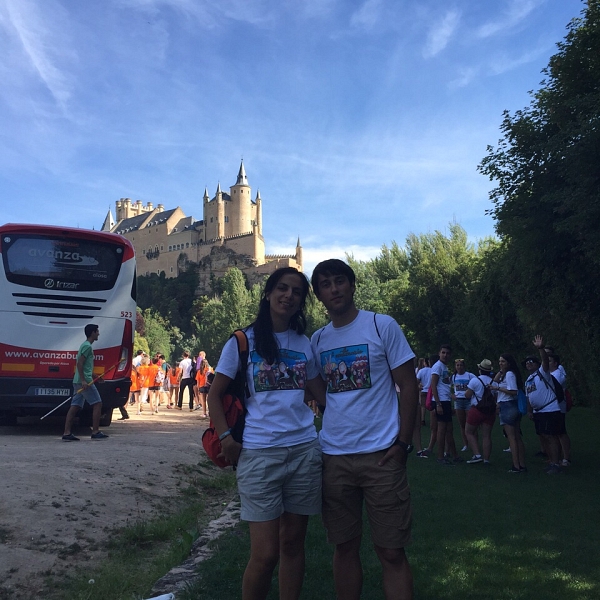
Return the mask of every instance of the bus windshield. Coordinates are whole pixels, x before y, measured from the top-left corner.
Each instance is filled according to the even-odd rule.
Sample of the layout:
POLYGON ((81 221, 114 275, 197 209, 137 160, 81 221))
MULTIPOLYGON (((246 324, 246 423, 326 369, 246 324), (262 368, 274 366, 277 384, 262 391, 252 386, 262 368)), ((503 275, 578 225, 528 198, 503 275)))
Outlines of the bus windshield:
POLYGON ((35 288, 60 290, 93 291, 107 290, 113 287, 121 269, 125 249, 121 245, 82 239, 67 239, 63 237, 52 237, 10 233, 2 237, 2 255, 7 280, 13 283, 35 288))

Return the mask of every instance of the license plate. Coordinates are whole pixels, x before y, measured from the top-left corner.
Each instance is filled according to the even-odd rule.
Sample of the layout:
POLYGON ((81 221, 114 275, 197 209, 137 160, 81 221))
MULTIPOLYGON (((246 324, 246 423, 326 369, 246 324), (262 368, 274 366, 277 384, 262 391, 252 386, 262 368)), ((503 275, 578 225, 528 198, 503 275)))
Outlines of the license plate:
POLYGON ((71 390, 67 388, 35 388, 35 395, 50 396, 67 396, 71 394, 71 390))

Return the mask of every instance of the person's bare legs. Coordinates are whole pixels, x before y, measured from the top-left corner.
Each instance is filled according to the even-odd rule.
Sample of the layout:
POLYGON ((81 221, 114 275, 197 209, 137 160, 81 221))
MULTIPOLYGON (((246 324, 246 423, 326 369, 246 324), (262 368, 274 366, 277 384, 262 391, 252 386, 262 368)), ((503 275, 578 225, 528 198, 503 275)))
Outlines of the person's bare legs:
POLYGON ((453 424, 452 420, 446 423, 446 435, 445 439, 446 449, 449 454, 454 458, 458 458, 458 452, 457 452, 453 434, 453 424))
POLYGON ((489 461, 490 459, 492 448, 492 442, 491 433, 493 425, 489 425, 486 423, 481 424, 482 436, 483 457, 484 461, 489 461))
POLYGON ((571 451, 571 441, 569 436, 566 432, 559 435, 559 440, 561 448, 562 454, 563 459, 570 461, 571 451))
POLYGON ((333 570, 336 594, 337 600, 360 600, 363 580, 363 572, 360 557, 360 553, 361 535, 347 542, 336 545, 333 561, 333 570))
POLYGON ((435 411, 428 411, 430 415, 430 440, 427 449, 428 452, 433 452, 437 439, 437 417, 435 411))
POLYGON ((518 470, 525 467, 525 458, 524 445, 519 430, 518 426, 508 425, 503 425, 508 438, 514 468, 518 470))
POLYGON ((443 460, 447 436, 447 426, 450 424, 437 419, 437 441, 438 447, 437 454, 438 460, 443 460))
POLYGON ((66 417, 64 431, 64 435, 69 435, 73 432, 71 430, 72 428, 73 422, 81 407, 74 405, 70 406, 70 407, 66 417))
POLYGON ((279 540, 280 518, 264 522, 249 522, 251 550, 250 558, 243 575, 242 590, 242 600, 265 600, 269 591, 273 573, 279 559, 279 540))
POLYGON ((308 516, 289 513, 285 512, 280 518, 279 535, 279 594, 280 600, 299 600, 305 571, 305 549, 304 544, 308 521, 308 516))
POLYGON ((468 444, 472 451, 474 456, 482 454, 480 452, 477 433, 477 426, 472 425, 467 423, 465 427, 465 432, 468 442, 468 444))
POLYGON ((560 448, 559 439, 557 435, 543 435, 544 440, 544 444, 547 449, 550 463, 555 465, 559 464, 560 456, 560 448))
POLYGON ((92 410, 92 434, 96 434, 99 430, 101 414, 102 406, 102 402, 98 402, 93 405, 92 410))
POLYGON ((465 426, 466 428, 467 411, 463 409, 456 409, 455 411, 457 419, 459 423, 462 440, 463 442, 462 447, 468 446, 468 439, 466 435, 465 426))
POLYGON ((405 552, 403 548, 397 549, 381 548, 375 544, 375 550, 382 565, 383 573, 383 587, 386 600, 413 600, 413 579, 411 570, 405 552))

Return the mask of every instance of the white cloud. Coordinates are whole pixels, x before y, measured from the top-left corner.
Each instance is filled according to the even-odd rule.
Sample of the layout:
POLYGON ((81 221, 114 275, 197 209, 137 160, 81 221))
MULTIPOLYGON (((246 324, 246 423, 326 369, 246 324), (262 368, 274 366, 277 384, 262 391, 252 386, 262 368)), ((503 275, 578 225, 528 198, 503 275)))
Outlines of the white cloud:
POLYGON ((366 0, 360 8, 352 14, 350 21, 351 27, 367 30, 372 30, 379 20, 382 6, 381 0, 366 0))
POLYGON ((435 56, 445 48, 454 34, 458 26, 460 19, 460 13, 456 10, 449 10, 442 19, 438 21, 434 24, 429 32, 423 54, 424 58, 431 58, 435 56))
POLYGON ((471 83, 476 77, 479 71, 479 69, 475 67, 465 67, 459 69, 457 77, 453 80, 449 82, 448 87, 451 89, 456 89, 460 88, 465 87, 471 83))
POLYGON ((541 47, 529 51, 516 58, 511 58, 507 56, 502 56, 494 58, 490 66, 490 70, 493 75, 499 75, 508 72, 521 66, 530 63, 547 54, 548 48, 547 46, 541 47))
POLYGON ((68 71, 68 65, 76 59, 75 53, 71 50, 69 31, 68 15, 61 5, 51 0, 42 4, 25 0, 6 0, 2 11, 2 23, 6 32, 12 40, 13 51, 22 53, 24 60, 23 68, 32 73, 44 84, 58 106, 64 111, 71 96, 72 84, 68 71))
POLYGON ((509 5, 501 18, 487 23, 480 27, 476 33, 477 37, 482 38, 486 38, 497 34, 505 30, 509 30, 520 24, 530 13, 547 1, 545 0, 510 0, 509 5))

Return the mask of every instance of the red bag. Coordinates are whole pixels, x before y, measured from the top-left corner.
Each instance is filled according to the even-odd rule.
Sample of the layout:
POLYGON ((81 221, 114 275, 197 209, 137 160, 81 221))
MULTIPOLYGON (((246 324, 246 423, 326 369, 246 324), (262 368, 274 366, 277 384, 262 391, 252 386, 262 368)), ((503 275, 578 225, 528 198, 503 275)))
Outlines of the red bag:
POLYGON ((434 402, 432 390, 432 387, 430 386, 427 393, 425 403, 425 408, 429 411, 433 411, 435 407, 434 402))
MULTIPOLYGON (((231 335, 236 337, 241 367, 227 389, 222 399, 225 416, 227 424, 235 441, 242 443, 246 409, 244 400, 248 392, 246 377, 246 371, 248 359, 248 341, 245 333, 241 330, 237 330, 231 335)), ((209 426, 202 435, 202 444, 208 456, 214 464, 223 469, 231 465, 218 455, 222 452, 221 442, 211 419, 209 426)))

